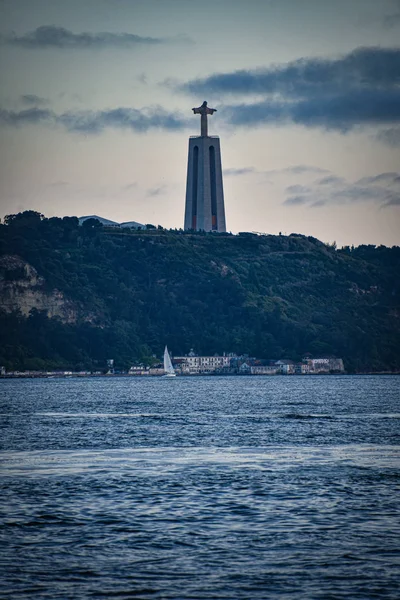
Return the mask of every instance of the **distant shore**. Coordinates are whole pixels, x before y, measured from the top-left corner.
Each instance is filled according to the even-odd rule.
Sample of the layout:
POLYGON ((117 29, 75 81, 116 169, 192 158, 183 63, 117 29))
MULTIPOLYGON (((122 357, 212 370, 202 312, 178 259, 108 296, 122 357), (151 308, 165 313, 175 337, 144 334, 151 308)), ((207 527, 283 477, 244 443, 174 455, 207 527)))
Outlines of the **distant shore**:
MULTIPOLYGON (((48 373, 39 373, 35 374, 31 373, 26 373, 19 373, 0 375, 0 380, 13 379, 56 379, 95 378, 120 378, 139 379, 148 378, 161 378, 165 376, 160 374, 154 375, 133 375, 126 373, 74 373, 70 374, 48 373)), ((275 377, 292 377, 296 376, 301 377, 334 376, 343 375, 347 376, 358 375, 400 375, 400 371, 362 371, 364 372, 346 373, 348 372, 334 373, 324 372, 303 374, 297 373, 285 374, 281 373, 271 374, 227 373, 205 373, 177 374, 177 378, 198 377, 214 377, 218 376, 225 377, 229 376, 248 377, 260 377, 264 378, 275 377)))

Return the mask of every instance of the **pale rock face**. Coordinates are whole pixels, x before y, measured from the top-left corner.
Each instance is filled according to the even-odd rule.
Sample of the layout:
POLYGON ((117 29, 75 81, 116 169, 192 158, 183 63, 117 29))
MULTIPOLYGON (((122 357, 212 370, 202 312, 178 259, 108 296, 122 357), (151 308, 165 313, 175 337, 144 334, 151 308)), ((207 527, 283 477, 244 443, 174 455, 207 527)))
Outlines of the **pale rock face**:
POLYGON ((0 259, 0 309, 8 313, 16 310, 20 311, 22 315, 28 317, 31 309, 35 308, 38 310, 46 312, 49 318, 58 316, 64 323, 74 323, 77 319, 77 310, 73 303, 69 301, 64 297, 63 293, 55 289, 50 292, 45 291, 44 286, 44 278, 39 276, 35 268, 17 256, 4 255, 0 259))

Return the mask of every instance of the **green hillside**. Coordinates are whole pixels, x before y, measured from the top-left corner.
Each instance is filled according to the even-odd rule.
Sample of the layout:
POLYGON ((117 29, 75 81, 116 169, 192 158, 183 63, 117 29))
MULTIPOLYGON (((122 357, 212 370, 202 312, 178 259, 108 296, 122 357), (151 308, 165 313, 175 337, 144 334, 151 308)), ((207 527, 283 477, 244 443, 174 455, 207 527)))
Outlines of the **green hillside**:
POLYGON ((81 227, 75 217, 47 219, 32 211, 6 217, 0 229, 0 363, 10 369, 75 368, 103 367, 107 358, 115 358, 116 368, 124 368, 139 360, 161 354, 166 342, 174 355, 186 353, 193 347, 198 353, 211 354, 227 351, 270 359, 289 358, 299 361, 305 353, 343 357, 347 371, 377 371, 400 370, 400 339, 399 282, 400 248, 366 246, 338 249, 303 235, 273 236, 187 233, 152 228, 145 231, 123 230, 98 226, 98 222, 88 221, 81 227), (59 316, 48 318, 56 297, 59 316), (42 307, 26 312, 33 297, 42 307), (37 281, 28 274, 26 262, 37 271, 37 281), (6 301, 15 298, 12 308, 6 301))

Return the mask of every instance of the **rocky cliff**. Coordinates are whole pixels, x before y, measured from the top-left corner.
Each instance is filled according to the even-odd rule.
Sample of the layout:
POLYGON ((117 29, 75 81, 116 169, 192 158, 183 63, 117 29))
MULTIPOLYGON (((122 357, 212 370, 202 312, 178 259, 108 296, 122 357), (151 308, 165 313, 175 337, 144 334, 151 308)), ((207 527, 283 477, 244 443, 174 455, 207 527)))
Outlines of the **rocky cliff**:
POLYGON ((47 292, 45 278, 38 275, 37 270, 26 261, 15 255, 2 255, 0 259, 0 309, 7 313, 18 311, 24 316, 28 317, 32 309, 44 312, 48 318, 59 317, 63 323, 76 323, 78 312, 76 303, 66 299, 64 294, 60 290, 54 289, 47 292))

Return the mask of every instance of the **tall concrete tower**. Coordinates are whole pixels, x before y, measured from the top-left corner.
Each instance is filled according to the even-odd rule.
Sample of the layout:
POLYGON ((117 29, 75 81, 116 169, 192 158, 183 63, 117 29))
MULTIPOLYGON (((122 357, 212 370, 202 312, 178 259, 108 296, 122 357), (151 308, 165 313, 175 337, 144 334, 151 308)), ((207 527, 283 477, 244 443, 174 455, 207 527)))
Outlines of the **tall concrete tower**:
POLYGON ((206 100, 200 107, 192 109, 194 113, 201 115, 201 136, 190 136, 189 143, 185 213, 184 229, 224 232, 226 231, 223 186, 220 145, 219 136, 208 136, 208 129, 207 116, 213 114, 217 110, 208 108, 206 100))

